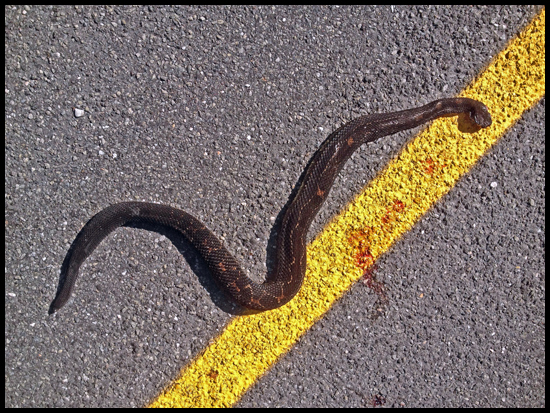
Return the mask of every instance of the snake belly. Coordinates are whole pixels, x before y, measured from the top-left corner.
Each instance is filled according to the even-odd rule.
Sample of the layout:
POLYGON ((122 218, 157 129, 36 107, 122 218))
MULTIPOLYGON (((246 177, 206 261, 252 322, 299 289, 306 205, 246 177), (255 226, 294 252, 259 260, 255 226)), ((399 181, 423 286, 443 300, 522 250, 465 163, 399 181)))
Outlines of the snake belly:
POLYGON ((329 136, 313 156, 303 176, 302 182, 288 206, 282 218, 278 234, 273 269, 267 276, 265 282, 257 283, 250 279, 233 256, 210 230, 196 218, 184 211, 165 205, 141 202, 123 202, 109 206, 92 217, 79 233, 67 254, 61 276, 64 281, 50 307, 51 314, 64 306, 71 296, 77 279, 80 266, 106 236, 119 227, 134 222, 149 222, 173 228, 189 240, 206 262, 217 284, 229 298, 244 307, 255 310, 268 310, 280 307, 292 299, 299 290, 303 282, 306 266, 306 235, 313 220, 328 195, 336 177, 349 157, 364 143, 374 141, 388 135, 413 128, 443 116, 467 115, 470 123, 480 128, 487 128, 492 124, 491 116, 486 106, 480 102, 469 98, 448 98, 434 101, 421 107, 390 113, 365 115, 346 123, 329 136))

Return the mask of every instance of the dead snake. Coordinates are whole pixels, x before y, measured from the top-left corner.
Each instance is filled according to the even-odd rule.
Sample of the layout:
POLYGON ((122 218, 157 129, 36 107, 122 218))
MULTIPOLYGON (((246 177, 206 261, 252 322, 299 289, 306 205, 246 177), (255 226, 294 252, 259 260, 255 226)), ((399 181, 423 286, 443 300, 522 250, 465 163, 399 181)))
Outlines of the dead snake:
POLYGON ((106 236, 119 227, 132 222, 150 222, 174 228, 189 240, 206 262, 216 282, 229 298, 246 308, 257 310, 268 310, 282 306, 294 297, 302 285, 306 267, 306 235, 312 221, 327 197, 336 177, 351 154, 364 143, 374 141, 385 136, 409 129, 443 116, 468 115, 469 121, 479 128, 490 127, 492 120, 486 105, 468 98, 451 98, 434 101, 422 107, 390 113, 365 115, 347 123, 332 133, 315 153, 303 175, 302 183, 289 204, 282 218, 277 238, 275 261, 271 272, 262 284, 252 281, 240 267, 239 263, 226 249, 218 238, 198 220, 184 211, 164 205, 141 202, 123 202, 107 207, 90 219, 77 236, 66 257, 66 272, 61 277, 64 281, 50 307, 50 314, 63 307, 69 299, 74 288, 80 266, 106 236))

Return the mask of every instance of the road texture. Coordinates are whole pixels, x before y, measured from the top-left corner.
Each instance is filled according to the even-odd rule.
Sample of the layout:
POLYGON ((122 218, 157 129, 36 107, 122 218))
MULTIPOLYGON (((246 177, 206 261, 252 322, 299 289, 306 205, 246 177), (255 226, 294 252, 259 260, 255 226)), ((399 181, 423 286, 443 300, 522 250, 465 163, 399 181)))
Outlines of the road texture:
MULTIPOLYGON (((266 249, 275 220, 312 153, 334 128, 360 114, 401 110, 459 93, 541 9, 536 7, 260 7, 65 7, 5 6, 5 246, 5 407, 140 407, 148 404, 234 317, 232 309, 210 283, 207 272, 188 244, 171 231, 122 228, 105 240, 83 266, 73 300, 54 317, 46 313, 58 286, 60 265, 77 233, 90 217, 113 202, 137 200, 165 203, 193 213, 220 237, 254 277, 265 272, 266 249)), ((530 110, 442 200, 377 262, 376 274, 388 290, 389 304, 381 317, 374 317, 377 296, 359 282, 243 396, 236 406, 362 407, 375 405, 417 407, 532 407, 545 405, 545 181, 545 99, 530 110)), ((399 134, 361 148, 346 165, 310 232, 310 239, 397 155, 416 130, 399 134)))

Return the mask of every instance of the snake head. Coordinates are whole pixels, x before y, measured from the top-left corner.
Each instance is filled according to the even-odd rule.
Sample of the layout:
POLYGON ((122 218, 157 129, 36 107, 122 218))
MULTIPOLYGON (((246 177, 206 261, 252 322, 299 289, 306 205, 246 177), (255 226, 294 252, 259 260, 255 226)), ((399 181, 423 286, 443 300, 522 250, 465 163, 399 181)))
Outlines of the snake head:
POLYGON ((492 119, 489 111, 486 105, 485 105, 480 102, 476 102, 469 114, 471 119, 474 123, 482 128, 486 128, 492 125, 492 119))

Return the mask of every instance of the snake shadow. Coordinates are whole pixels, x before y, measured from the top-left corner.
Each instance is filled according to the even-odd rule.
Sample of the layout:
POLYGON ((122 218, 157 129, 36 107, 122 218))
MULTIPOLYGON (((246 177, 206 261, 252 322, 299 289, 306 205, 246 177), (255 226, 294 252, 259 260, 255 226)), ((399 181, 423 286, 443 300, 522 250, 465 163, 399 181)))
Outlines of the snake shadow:
MULTIPOLYGON (((215 282, 205 261, 195 248, 180 232, 173 228, 165 225, 143 222, 129 222, 122 227, 140 229, 157 233, 164 236, 169 239, 186 261, 191 269, 197 276, 198 280, 202 286, 210 296, 214 304, 222 310, 230 314, 239 315, 248 314, 249 310, 241 306, 225 295, 215 282)), ((83 230, 81 230, 71 245, 62 263, 56 295, 61 291, 67 277, 68 266, 74 248, 83 230)), ((52 301, 48 313, 52 314, 55 312, 52 301)), ((75 289, 77 292, 78 286, 75 289)))

